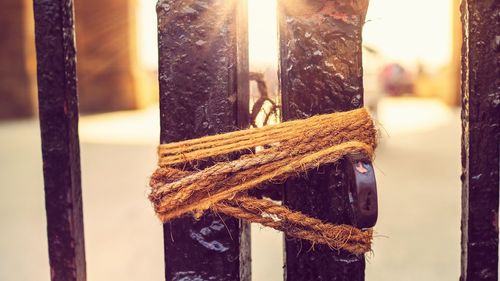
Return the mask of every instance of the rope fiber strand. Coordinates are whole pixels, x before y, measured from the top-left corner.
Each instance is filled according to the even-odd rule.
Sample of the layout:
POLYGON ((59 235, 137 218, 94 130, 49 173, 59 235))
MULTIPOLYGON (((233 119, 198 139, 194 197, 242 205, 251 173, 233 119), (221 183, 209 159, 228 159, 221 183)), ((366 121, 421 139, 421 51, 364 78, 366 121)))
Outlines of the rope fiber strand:
POLYGON ((160 145, 158 149, 158 167, 152 176, 150 182, 151 190, 149 197, 160 220, 166 222, 190 213, 199 218, 207 209, 276 229, 292 237, 308 240, 314 243, 324 244, 333 249, 345 250, 357 255, 371 251, 372 229, 358 229, 352 226, 326 223, 268 200, 247 196, 247 191, 272 183, 283 182, 288 178, 300 176, 322 165, 338 162, 347 154, 360 154, 371 160, 377 143, 377 132, 368 111, 364 108, 351 111, 315 116, 307 119, 285 122, 280 124, 216 135, 178 142, 160 145), (260 151, 254 152, 255 147, 264 147, 260 151))

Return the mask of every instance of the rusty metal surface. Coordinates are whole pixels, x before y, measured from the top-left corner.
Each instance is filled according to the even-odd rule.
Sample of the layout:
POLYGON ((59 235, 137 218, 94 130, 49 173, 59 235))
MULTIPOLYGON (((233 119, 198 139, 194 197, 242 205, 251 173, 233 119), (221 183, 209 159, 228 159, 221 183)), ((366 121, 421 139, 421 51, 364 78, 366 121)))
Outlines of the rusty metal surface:
MULTIPOLYGON (((280 78, 283 106, 284 121, 303 118, 318 114, 351 110, 362 106, 363 98, 361 47, 361 30, 369 1, 363 0, 342 1, 308 0, 281 0, 279 5, 280 19, 280 78)), ((288 181, 284 196, 284 203, 292 208, 333 223, 349 223, 346 176, 340 166, 330 165, 309 173, 307 177, 288 181)), ((306 241, 286 239, 285 276, 286 281, 333 280, 364 280, 364 257, 357 257, 341 252, 333 251, 326 246, 315 245, 313 251, 311 244, 306 241)))
POLYGON ((462 168, 462 256, 461 281, 484 280, 498 280, 498 218, 499 196, 500 110, 500 73, 499 69, 500 53, 500 3, 496 1, 463 0, 462 5, 462 17, 464 37, 462 52, 462 168))
MULTIPOLYGON (((246 45, 237 44, 237 36, 245 36, 245 26, 238 25, 237 0, 161 0, 157 3, 159 47, 159 65, 161 132, 161 142, 165 143, 236 130, 248 126, 248 87, 238 87, 237 81, 244 79, 248 70, 248 62, 237 62, 237 57, 248 58, 246 45)), ((188 216, 164 225, 165 266, 165 280, 201 281, 206 280, 250 280, 250 253, 249 226, 233 218, 207 213, 198 222, 188 216)))
POLYGON ((79 146, 78 135, 78 106, 76 84, 75 51, 73 21, 73 0, 34 0, 34 5, 37 64, 39 110, 42 146, 48 238, 51 279, 55 281, 85 281, 86 276, 83 224, 79 146))

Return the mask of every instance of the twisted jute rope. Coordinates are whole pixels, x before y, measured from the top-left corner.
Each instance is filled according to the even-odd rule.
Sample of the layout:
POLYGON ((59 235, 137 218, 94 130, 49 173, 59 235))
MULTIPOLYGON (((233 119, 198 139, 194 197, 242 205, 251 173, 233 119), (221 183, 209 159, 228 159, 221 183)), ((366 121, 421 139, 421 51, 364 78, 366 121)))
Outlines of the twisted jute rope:
POLYGON ((307 119, 286 122, 279 124, 161 145, 158 149, 159 160, 157 169, 153 174, 150 181, 151 191, 149 197, 159 218, 164 223, 188 213, 200 217, 207 209, 283 231, 289 236, 327 245, 333 249, 342 249, 357 255, 370 251, 373 231, 369 229, 360 229, 347 225, 338 225, 321 221, 268 200, 248 196, 247 191, 260 187, 266 184, 283 182, 288 178, 298 176, 325 164, 334 163, 342 159, 346 154, 360 154, 371 159, 376 145, 377 133, 372 120, 366 109, 315 116, 307 119), (263 148, 255 153, 256 146, 263 148))

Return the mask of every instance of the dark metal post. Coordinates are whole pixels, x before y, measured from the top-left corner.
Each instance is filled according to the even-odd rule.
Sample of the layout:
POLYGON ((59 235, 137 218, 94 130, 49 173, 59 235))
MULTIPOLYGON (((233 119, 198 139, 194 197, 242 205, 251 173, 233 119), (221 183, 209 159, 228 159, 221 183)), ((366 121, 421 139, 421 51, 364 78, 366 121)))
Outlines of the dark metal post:
MULTIPOLYGON (((280 80, 283 104, 283 116, 285 121, 304 118, 318 114, 349 110, 361 107, 363 98, 361 32, 368 4, 367 0, 332 1, 326 0, 281 0, 279 5, 280 37, 280 80)), ((346 184, 345 175, 340 166, 332 165, 309 173, 307 177, 288 181, 284 194, 284 203, 291 208, 333 223, 349 223, 346 201, 346 184)), ((329 280, 364 280, 364 257, 357 257, 344 253, 335 251, 321 245, 312 246, 308 241, 285 239, 286 254, 285 261, 285 281, 329 280)))
POLYGON ((499 1, 463 0, 462 5, 463 38, 462 57, 462 172, 462 256, 461 281, 484 280, 498 280, 498 234, 499 187, 500 119, 500 72, 499 68, 500 54, 500 5, 499 1))
MULTIPOLYGON (((161 125, 161 143, 177 141, 236 130, 248 126, 248 85, 248 74, 248 59, 246 42, 245 9, 245 1, 235 0, 161 0, 157 3, 159 47, 159 70, 161 125)), ((250 250, 249 229, 248 225, 230 217, 208 213, 197 221, 190 217, 178 219, 164 225, 165 269, 166 280, 250 280, 250 250)))
POLYGON ((45 195, 51 276, 52 281, 85 281, 86 275, 80 170, 80 162, 78 132, 78 107, 76 85, 75 50, 73 15, 73 0, 34 0, 35 30, 37 58, 37 70, 39 101, 39 111, 42 143, 45 195))

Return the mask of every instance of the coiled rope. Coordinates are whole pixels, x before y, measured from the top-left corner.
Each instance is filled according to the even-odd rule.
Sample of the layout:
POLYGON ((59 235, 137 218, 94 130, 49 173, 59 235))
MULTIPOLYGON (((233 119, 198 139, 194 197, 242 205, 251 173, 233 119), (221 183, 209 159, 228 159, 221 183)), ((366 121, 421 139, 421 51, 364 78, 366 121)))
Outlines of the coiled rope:
POLYGON ((289 236, 327 245, 334 249, 342 249, 357 255, 370 251, 373 232, 369 229, 358 229, 352 226, 327 223, 267 200, 248 196, 247 191, 271 183, 282 182, 291 177, 299 176, 322 165, 337 162, 348 154, 361 154, 371 159, 377 142, 377 132, 370 116, 365 108, 351 111, 315 116, 307 119, 292 121, 260 128, 256 128, 161 145, 158 149, 158 168, 153 174, 150 181, 151 191, 149 197, 160 220, 164 223, 189 213, 198 218, 207 210, 223 213, 233 217, 264 225, 284 232, 289 236), (259 151, 254 153, 254 147, 264 147, 259 151))

